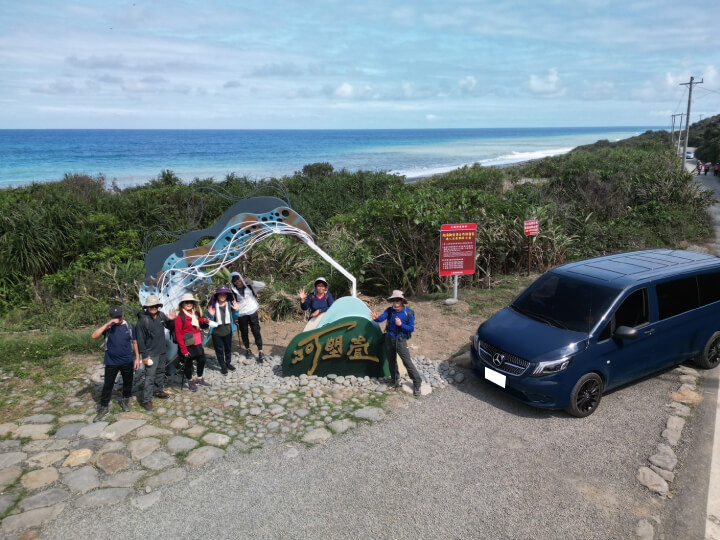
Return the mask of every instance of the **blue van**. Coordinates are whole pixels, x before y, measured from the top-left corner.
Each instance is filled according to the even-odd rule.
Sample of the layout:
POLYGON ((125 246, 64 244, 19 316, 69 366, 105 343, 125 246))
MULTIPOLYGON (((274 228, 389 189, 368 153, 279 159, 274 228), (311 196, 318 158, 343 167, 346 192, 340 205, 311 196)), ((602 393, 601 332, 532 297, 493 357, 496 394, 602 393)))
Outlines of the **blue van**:
POLYGON ((573 416, 584 417, 593 413, 599 405, 603 392, 689 359, 704 369, 716 368, 720 359, 720 257, 685 251, 659 249, 611 255, 570 263, 550 270, 538 278, 505 308, 480 325, 471 345, 472 369, 475 374, 505 390, 508 394, 530 405, 547 408, 563 408, 573 416))

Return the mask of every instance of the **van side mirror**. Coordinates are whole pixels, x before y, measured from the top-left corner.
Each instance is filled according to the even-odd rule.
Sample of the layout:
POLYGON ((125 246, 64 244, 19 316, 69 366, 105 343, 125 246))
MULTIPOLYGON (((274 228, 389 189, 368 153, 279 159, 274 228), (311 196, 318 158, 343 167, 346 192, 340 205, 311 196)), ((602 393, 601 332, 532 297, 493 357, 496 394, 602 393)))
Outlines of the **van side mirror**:
POLYGON ((618 327, 613 334, 613 337, 624 340, 630 340, 638 338, 638 333, 637 329, 628 327, 623 325, 618 327))

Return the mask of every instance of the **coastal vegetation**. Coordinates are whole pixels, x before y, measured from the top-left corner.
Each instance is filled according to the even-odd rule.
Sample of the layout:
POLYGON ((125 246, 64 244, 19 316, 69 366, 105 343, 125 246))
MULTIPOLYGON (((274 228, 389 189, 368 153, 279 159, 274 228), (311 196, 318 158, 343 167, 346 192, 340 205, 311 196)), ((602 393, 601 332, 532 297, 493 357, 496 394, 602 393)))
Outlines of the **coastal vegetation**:
POLYGON ((708 162, 716 163, 720 162, 720 115, 715 115, 695 123, 690 126, 688 142, 689 146, 696 147, 695 153, 696 157, 704 162, 708 162))
MULTIPOLYGON (((68 174, 60 182, 36 184, 0 191, 0 328, 4 331, 75 327, 98 324, 106 318, 108 304, 119 303, 139 309, 137 290, 144 277, 144 255, 154 246, 171 242, 184 232, 210 226, 239 198, 259 195, 276 196, 288 201, 307 221, 315 233, 317 243, 357 277, 359 289, 365 294, 383 295, 393 288, 402 288, 410 295, 434 294, 450 286, 450 280, 438 277, 439 233, 442 223, 478 223, 476 274, 462 279, 463 287, 491 287, 497 274, 523 273, 528 267, 528 239, 523 232, 523 220, 540 219, 540 234, 533 238, 530 264, 537 272, 569 260, 611 252, 654 247, 681 247, 708 239, 713 232, 707 210, 714 198, 701 190, 690 175, 680 172, 668 132, 649 132, 614 144, 604 140, 563 155, 503 168, 487 168, 475 165, 408 184, 401 177, 381 172, 336 170, 328 163, 309 164, 291 176, 257 182, 232 174, 219 181, 201 178, 186 184, 166 169, 146 185, 122 189, 102 176, 68 174)), ((254 248, 236 268, 248 276, 268 282, 262 301, 266 317, 283 318, 297 314, 296 290, 309 287, 316 275, 326 275, 336 296, 347 294, 348 282, 302 243, 289 238, 273 237, 254 248)))

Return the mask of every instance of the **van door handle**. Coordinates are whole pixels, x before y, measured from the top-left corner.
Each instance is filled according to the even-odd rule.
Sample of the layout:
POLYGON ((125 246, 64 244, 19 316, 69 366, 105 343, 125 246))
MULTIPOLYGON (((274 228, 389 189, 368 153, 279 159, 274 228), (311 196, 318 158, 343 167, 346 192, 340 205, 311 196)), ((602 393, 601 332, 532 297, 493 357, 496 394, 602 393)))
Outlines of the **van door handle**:
POLYGON ((647 330, 643 333, 646 335, 651 335, 655 333, 655 329, 653 328, 648 330, 647 330))

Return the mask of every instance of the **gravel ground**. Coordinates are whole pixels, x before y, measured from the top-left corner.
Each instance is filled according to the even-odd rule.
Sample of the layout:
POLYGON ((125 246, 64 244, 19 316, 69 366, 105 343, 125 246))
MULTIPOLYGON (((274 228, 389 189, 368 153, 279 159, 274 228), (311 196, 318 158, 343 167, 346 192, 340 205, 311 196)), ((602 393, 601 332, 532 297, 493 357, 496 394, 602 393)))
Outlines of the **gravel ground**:
POLYGON ((419 400, 404 397, 383 422, 361 426, 318 447, 307 448, 297 443, 269 444, 248 454, 229 449, 227 457, 200 471, 191 471, 185 483, 162 487, 160 501, 142 513, 127 503, 97 510, 69 510, 42 531, 42 538, 202 538, 576 538, 631 538, 638 518, 662 520, 669 501, 662 501, 638 484, 634 474, 653 452, 667 417, 668 392, 677 384, 677 373, 670 371, 606 395, 595 415, 579 420, 558 412, 539 411, 516 402, 471 375, 458 387, 449 387, 419 400))

